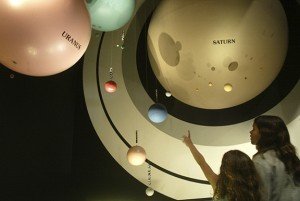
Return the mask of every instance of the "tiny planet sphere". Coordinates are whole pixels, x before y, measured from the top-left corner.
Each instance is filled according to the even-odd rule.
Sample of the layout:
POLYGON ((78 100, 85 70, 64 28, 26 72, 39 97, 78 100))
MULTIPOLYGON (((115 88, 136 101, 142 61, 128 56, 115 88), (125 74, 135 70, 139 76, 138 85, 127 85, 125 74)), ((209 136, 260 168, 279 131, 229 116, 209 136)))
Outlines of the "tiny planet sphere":
POLYGON ((164 121, 167 117, 167 110, 165 106, 163 104, 159 103, 154 103, 156 104, 151 105, 148 111, 148 116, 151 121, 155 123, 160 123, 164 121))
POLYGON ((148 196, 152 196, 154 194, 154 190, 150 187, 148 187, 145 192, 146 192, 147 197, 148 196))
POLYGON ((165 93, 166 97, 171 97, 172 96, 171 92, 167 91, 165 93))
POLYGON ((115 92, 117 89, 117 83, 112 80, 108 81, 107 81, 104 86, 106 91, 106 92, 111 93, 115 92))
POLYGON ((127 159, 130 164, 136 166, 142 165, 145 162, 146 158, 146 153, 143 147, 136 145, 134 146, 133 146, 128 150, 127 155, 127 159))
POLYGON ((227 93, 228 92, 232 91, 232 85, 229 83, 228 83, 224 85, 224 89, 227 93))

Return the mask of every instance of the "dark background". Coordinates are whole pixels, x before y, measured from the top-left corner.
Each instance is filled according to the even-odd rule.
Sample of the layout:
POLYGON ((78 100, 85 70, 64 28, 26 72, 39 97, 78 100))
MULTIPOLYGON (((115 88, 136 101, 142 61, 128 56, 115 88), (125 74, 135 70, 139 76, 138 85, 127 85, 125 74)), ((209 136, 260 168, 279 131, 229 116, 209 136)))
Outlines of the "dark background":
POLYGON ((0 194, 0 201, 69 201, 95 201, 104 200, 125 201, 158 200, 162 201, 171 199, 156 192, 152 197, 146 196, 145 191, 147 187, 135 179, 122 168, 110 155, 104 147, 93 128, 88 115, 83 94, 82 77, 82 58, 76 65, 64 72, 53 76, 39 78, 22 75, 14 72, 3 66, 0 67, 0 194))

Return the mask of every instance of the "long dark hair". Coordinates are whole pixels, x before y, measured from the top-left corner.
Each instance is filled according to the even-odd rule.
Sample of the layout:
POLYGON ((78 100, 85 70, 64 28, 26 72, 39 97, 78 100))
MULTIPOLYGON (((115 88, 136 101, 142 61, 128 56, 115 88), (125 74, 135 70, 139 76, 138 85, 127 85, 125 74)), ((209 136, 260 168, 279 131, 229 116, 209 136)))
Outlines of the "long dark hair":
POLYGON ((290 174, 295 172, 297 166, 299 166, 300 162, 299 158, 297 157, 295 147, 291 144, 290 140, 290 136, 286 125, 280 117, 276 116, 267 115, 263 115, 255 118, 254 123, 258 128, 260 134, 260 138, 256 145, 257 151, 255 155, 263 153, 269 150, 274 150, 276 153, 278 158, 284 163, 286 171, 290 174))
POLYGON ((237 150, 232 150, 225 153, 223 157, 219 175, 214 193, 214 198, 219 199, 227 197, 228 201, 260 201, 261 197, 260 190, 260 183, 258 173, 257 173, 253 162, 249 156, 242 152, 237 150))
POLYGON ((293 177, 295 185, 300 186, 300 165, 298 165, 295 171, 293 176, 295 177, 293 177))

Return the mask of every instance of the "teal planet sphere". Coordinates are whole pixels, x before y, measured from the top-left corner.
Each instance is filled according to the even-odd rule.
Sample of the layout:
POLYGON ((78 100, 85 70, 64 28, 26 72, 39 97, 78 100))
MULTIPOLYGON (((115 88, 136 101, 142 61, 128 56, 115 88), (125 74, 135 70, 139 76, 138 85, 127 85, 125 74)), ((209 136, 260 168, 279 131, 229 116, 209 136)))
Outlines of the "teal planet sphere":
POLYGON ((87 7, 89 11, 91 19, 93 29, 106 32, 116 30, 120 28, 126 24, 130 19, 133 13, 135 6, 135 0, 86 0, 87 7))

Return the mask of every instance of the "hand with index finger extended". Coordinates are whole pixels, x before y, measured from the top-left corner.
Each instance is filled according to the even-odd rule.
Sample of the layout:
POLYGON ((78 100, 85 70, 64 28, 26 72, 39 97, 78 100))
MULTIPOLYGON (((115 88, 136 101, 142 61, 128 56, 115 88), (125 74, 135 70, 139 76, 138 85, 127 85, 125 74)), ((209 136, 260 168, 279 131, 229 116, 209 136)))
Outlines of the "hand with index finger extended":
POLYGON ((190 135, 190 131, 188 129, 188 134, 183 136, 183 142, 187 145, 185 146, 190 146, 192 143, 190 135))

